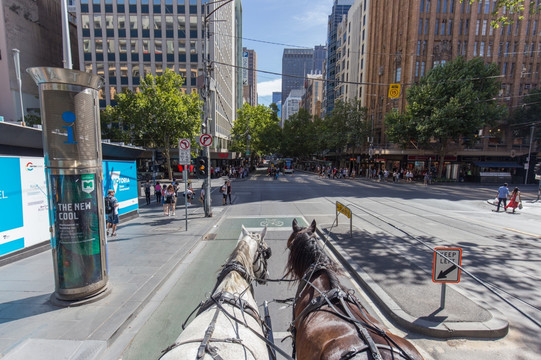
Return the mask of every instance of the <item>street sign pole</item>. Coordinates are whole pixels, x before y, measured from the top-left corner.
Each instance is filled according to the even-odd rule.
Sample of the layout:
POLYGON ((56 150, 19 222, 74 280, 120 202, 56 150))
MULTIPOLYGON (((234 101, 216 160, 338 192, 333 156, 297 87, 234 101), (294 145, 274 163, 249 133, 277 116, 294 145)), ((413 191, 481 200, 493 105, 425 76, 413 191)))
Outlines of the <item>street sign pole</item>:
POLYGON ((185 188, 184 192, 185 208, 185 222, 186 232, 188 229, 188 207, 187 194, 188 186, 187 188, 188 174, 187 168, 191 162, 191 147, 189 139, 180 139, 178 144, 179 152, 179 165, 183 165, 183 175, 185 188))
POLYGON ((442 311, 445 307, 446 289, 446 283, 442 283, 441 290, 440 308, 442 311))

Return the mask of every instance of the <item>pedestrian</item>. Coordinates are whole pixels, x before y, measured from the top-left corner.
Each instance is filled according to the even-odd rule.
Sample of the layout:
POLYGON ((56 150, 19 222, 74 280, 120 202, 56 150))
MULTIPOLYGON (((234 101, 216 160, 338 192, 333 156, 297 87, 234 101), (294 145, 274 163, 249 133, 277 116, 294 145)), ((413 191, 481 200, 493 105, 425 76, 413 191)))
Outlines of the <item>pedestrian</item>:
POLYGON ((150 205, 151 201, 151 185, 149 180, 147 180, 144 186, 146 200, 146 204, 149 205, 150 205))
POLYGON ((231 200, 232 194, 232 189, 231 182, 232 181, 228 180, 226 185, 227 187, 227 196, 229 199, 229 204, 232 204, 232 198, 231 200))
POLYGON ((223 196, 222 203, 224 205, 226 205, 227 199, 227 185, 228 181, 226 180, 222 186, 221 185, 220 192, 221 192, 223 196))
POLYGON ((499 212, 500 206, 503 201, 504 207, 504 211, 506 211, 507 205, 507 198, 508 198, 510 194, 509 193, 508 184, 504 182, 504 185, 499 187, 498 192, 498 201, 497 208, 496 212, 499 212))
POLYGON ((188 183, 186 193, 186 201, 188 206, 190 206, 193 198, 193 194, 194 194, 193 188, 191 180, 189 180, 188 183))
POLYGON ((169 185, 166 189, 165 194, 165 200, 164 213, 168 216, 175 215, 175 193, 173 185, 169 185))
POLYGON ((117 198, 113 195, 115 195, 115 191, 113 189, 109 189, 107 193, 107 197, 105 199, 105 212, 107 216, 106 220, 107 236, 111 236, 113 237, 117 235, 116 231, 119 221, 118 214, 119 204, 117 198))
POLYGON ((201 187, 200 195, 199 200, 204 206, 205 200, 205 183, 203 183, 201 187))
POLYGON ((505 206, 505 210, 506 209, 509 207, 513 209, 513 211, 511 212, 515 213, 516 208, 519 207, 519 209, 522 208, 521 201, 521 197, 520 192, 518 187, 515 187, 511 194, 511 198, 509 204, 505 206), (518 197, 518 201, 517 199, 518 197))
POLYGON ((159 182, 156 182, 155 188, 155 192, 156 198, 157 203, 161 203, 162 196, 162 188, 159 182))

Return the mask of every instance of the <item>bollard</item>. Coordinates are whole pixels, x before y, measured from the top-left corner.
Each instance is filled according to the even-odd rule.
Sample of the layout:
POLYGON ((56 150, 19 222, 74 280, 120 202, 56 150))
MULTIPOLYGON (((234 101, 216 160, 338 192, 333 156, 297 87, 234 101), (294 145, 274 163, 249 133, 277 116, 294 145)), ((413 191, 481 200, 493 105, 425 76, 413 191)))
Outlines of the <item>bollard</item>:
POLYGON ((37 67, 26 69, 39 88, 45 167, 48 192, 49 215, 55 284, 54 298, 61 301, 80 301, 105 294, 108 279, 103 191, 102 159, 98 89, 104 84, 100 77, 92 74, 63 68, 37 67))

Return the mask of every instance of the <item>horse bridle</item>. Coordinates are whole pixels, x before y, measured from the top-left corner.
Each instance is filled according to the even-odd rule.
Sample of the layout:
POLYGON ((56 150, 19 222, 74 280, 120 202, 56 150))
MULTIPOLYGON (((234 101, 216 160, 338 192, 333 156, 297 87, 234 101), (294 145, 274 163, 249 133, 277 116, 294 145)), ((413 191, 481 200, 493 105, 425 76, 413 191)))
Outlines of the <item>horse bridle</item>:
MULTIPOLYGON (((293 304, 293 321, 291 322, 289 330, 292 334, 293 346, 293 357, 295 357, 296 349, 295 343, 296 339, 296 329, 300 321, 311 313, 326 305, 333 309, 332 313, 337 316, 348 322, 353 323, 365 345, 361 347, 353 347, 343 352, 340 359, 350 359, 363 352, 369 351, 374 359, 379 360, 383 359, 379 349, 385 349, 398 354, 409 360, 414 360, 396 342, 374 323, 360 320, 354 316, 347 303, 354 305, 368 319, 366 312, 352 293, 352 291, 346 292, 339 287, 335 287, 325 292, 318 289, 310 280, 318 271, 326 271, 330 279, 335 278, 334 274, 330 272, 326 265, 321 263, 316 262, 309 267, 304 273, 299 284, 293 304), (309 286, 321 295, 313 298, 310 302, 295 319, 295 307, 302 293, 309 286), (367 328, 373 331, 390 342, 393 346, 382 344, 376 344, 369 332, 367 328), (346 315, 339 311, 333 302, 337 302, 346 315)), ((315 236, 311 234, 308 236, 315 236)))

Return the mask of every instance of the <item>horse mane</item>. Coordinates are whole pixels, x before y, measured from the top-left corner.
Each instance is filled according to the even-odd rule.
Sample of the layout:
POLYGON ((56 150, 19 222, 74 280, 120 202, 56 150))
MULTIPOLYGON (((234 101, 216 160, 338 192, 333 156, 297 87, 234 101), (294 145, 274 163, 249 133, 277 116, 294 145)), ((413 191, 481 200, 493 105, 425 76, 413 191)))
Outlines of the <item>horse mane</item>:
MULTIPOLYGON (((235 248, 227 260, 221 268, 220 271, 224 269, 229 263, 236 262, 240 263, 246 270, 251 278, 255 277, 252 264, 253 259, 251 259, 250 254, 250 248, 247 241, 245 240, 245 236, 240 240, 239 240, 235 248)), ((260 236, 255 234, 254 234, 254 236, 260 236)))
POLYGON ((310 266, 316 263, 326 269, 337 274, 342 274, 338 266, 330 257, 326 255, 325 251, 320 247, 314 234, 309 234, 305 232, 295 234, 294 238, 289 247, 290 252, 286 266, 286 272, 285 276, 290 278, 299 280, 310 266))

